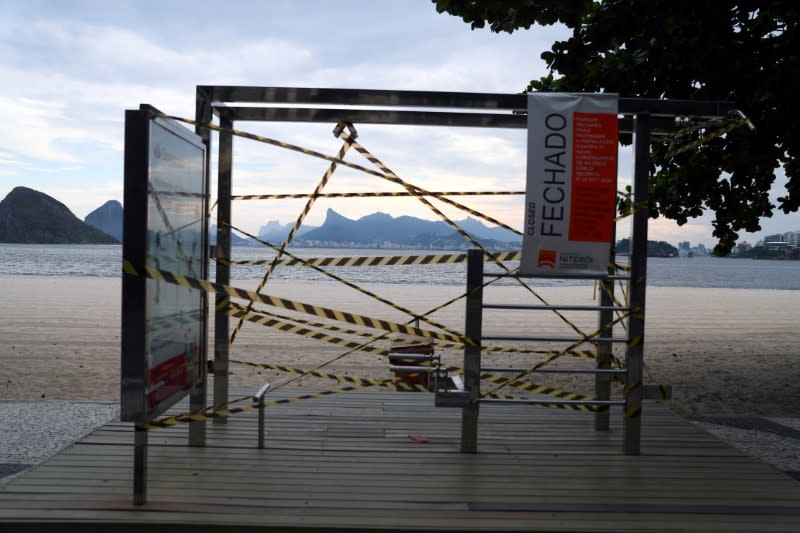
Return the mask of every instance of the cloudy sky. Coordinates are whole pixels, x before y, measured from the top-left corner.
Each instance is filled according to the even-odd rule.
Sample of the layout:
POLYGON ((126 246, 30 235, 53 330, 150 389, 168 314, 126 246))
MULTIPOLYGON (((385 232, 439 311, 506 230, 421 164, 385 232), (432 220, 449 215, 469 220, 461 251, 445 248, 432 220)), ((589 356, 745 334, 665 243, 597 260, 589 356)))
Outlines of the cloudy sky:
MULTIPOLYGON (((81 219, 109 199, 122 200, 124 111, 148 102, 169 114, 192 117, 196 84, 399 89, 516 93, 522 91, 530 80, 546 73, 539 54, 565 32, 556 26, 504 35, 472 30, 458 18, 438 13, 428 0, 276 1, 263 2, 147 1, 29 1, 0 1, 0 108, 5 123, 0 129, 0 200, 18 184, 37 189, 62 201, 81 219)), ((521 131, 359 126, 359 141, 404 179, 430 190, 522 190, 525 184, 525 133, 521 131)), ((328 164, 242 139, 235 142, 234 194, 312 191, 328 164)), ((317 202, 307 222, 321 225, 328 207, 353 218, 377 211, 435 218, 414 199, 330 200, 317 202)), ((237 123, 238 128, 335 154, 339 146, 328 125, 237 123)), ((269 220, 293 222, 302 206, 302 201, 238 202, 234 207, 234 224, 254 233, 269 220)), ((651 239, 713 244, 709 216, 680 228, 667 221, 651 221, 651 239)), ((522 198, 472 198, 464 202, 520 228, 523 216, 522 198)), ((343 169, 335 173, 328 191, 398 190, 374 177, 343 169)), ((762 234, 743 236, 752 241, 764 233, 800 229, 800 219, 794 214, 764 221, 762 234)), ((630 156, 620 155, 620 177, 623 183, 630 176, 630 156)), ((347 157, 361 164, 355 152, 347 157)), ((772 197, 781 195, 781 182, 772 197)), ((464 214, 446 211, 457 219, 464 214)))

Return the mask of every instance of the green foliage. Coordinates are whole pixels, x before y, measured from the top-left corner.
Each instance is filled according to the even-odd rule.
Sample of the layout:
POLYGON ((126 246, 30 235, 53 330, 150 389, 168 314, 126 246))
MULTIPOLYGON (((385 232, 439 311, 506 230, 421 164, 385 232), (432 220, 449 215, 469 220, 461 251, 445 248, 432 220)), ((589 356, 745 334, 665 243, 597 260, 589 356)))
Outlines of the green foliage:
MULTIPOLYGON (((648 257, 678 257, 679 255, 678 249, 672 245, 664 241, 648 241, 647 246, 647 253, 648 257)), ((617 241, 615 249, 617 255, 623 255, 630 254, 631 246, 629 238, 625 238, 617 241)))
MULTIPOLYGON (((570 39, 556 42, 541 56, 550 69, 548 76, 532 81, 526 90, 590 92, 615 92, 625 97, 635 97, 733 101, 755 123, 756 131, 739 128, 694 149, 669 158, 666 144, 655 141, 652 147, 651 217, 664 216, 683 224, 707 210, 715 212, 714 235, 719 241, 714 253, 728 254, 742 230, 752 232, 760 230, 760 218, 772 216, 775 207, 768 195, 775 178, 775 170, 782 165, 788 179, 786 194, 778 199, 778 207, 786 213, 796 212, 800 206, 800 130, 793 126, 800 113, 800 45, 799 36, 800 4, 784 0, 747 1, 743 0, 607 0, 602 2, 545 0, 434 0, 438 11, 460 16, 475 29, 489 24, 493 32, 507 32, 560 22, 572 30, 570 39)), ((701 129, 680 140, 686 143, 706 133, 701 129)))

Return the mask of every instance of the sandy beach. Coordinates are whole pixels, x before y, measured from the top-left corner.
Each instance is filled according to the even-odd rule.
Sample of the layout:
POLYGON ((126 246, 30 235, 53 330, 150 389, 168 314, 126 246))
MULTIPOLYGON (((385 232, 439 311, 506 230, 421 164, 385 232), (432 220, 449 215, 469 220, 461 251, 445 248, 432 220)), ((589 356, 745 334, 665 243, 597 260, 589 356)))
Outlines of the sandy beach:
MULTIPOLYGON (((651 380, 673 386, 672 409, 682 414, 720 414, 766 416, 796 416, 800 398, 797 332, 800 291, 649 287, 647 294, 645 361, 651 380)), ((118 400, 119 396, 120 340, 120 280, 115 278, 0 276, 0 399, 118 400)), ((232 348, 231 358, 305 368, 317 366, 346 351, 340 347, 246 323, 232 348)), ((347 288, 331 283, 298 284, 286 282, 270 283, 263 292, 378 318, 405 321, 402 314, 347 288)), ((572 330, 550 312, 488 311, 484 318, 484 335, 571 335, 572 330)), ((367 288, 417 312, 426 311, 463 291, 460 286, 376 285, 367 288)), ((390 377, 385 356, 356 352, 326 367, 328 372, 371 377, 390 377)), ((233 365, 231 385, 255 388, 264 382, 282 383, 291 375, 233 365)), ((549 303, 593 303, 592 287, 544 287, 535 291, 549 303)), ((535 374, 531 381, 591 394, 591 377, 535 374)), ((531 295, 516 287, 488 288, 485 301, 494 303, 535 302, 531 295)), ((484 356, 484 364, 530 366, 543 356, 501 354, 484 356)), ((459 303, 436 313, 432 318, 457 330, 463 330, 463 303, 459 303)), ((574 312, 567 317, 586 334, 596 330, 596 314, 574 312)), ((442 348, 437 350, 447 364, 461 366, 460 350, 442 348)), ((593 361, 564 357, 555 365, 591 367, 593 361)), ((292 386, 317 387, 330 385, 306 378, 292 386)), ((536 347, 560 350, 566 343, 536 347)), ((234 282, 241 287, 254 288, 255 282, 234 282)), ((625 336, 619 327, 615 335, 625 336)), ((512 346, 498 341, 495 345, 512 346)))

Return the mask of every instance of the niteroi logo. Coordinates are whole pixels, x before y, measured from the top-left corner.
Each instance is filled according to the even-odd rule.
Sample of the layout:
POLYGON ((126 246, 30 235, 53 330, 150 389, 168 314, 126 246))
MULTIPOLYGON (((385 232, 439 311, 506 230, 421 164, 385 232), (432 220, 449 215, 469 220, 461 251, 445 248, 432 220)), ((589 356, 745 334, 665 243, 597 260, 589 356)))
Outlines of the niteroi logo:
POLYGON ((155 147, 153 152, 156 158, 166 162, 174 161, 178 161, 180 158, 171 153, 164 148, 163 150, 159 143, 155 147))
POLYGON ((556 262, 557 252, 553 250, 540 250, 538 256, 537 267, 556 268, 556 262))

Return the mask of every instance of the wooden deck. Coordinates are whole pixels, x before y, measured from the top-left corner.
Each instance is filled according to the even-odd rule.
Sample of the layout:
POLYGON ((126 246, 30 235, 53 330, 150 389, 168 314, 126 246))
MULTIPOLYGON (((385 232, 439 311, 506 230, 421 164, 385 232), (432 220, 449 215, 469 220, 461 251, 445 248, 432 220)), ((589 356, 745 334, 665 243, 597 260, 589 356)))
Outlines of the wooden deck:
MULTIPOLYGON (((0 531, 146 531, 145 526, 158 531, 196 531, 199 525, 233 532, 248 528, 276 531, 300 528, 308 530, 352 529, 373 530, 496 530, 640 531, 648 529, 714 531, 800 531, 800 483, 740 453, 654 403, 644 405, 642 456, 622 455, 621 414, 613 410, 611 432, 595 432, 592 415, 525 406, 481 405, 479 454, 459 454, 460 410, 433 407, 433 395, 369 391, 348 393, 299 402, 267 410, 267 448, 257 450, 256 417, 252 412, 229 419, 228 425, 209 424, 206 448, 187 447, 187 426, 156 430, 150 433, 148 503, 140 508, 132 505, 133 426, 112 421, 41 465, 0 487, 0 531), (414 442, 409 435, 424 435, 428 443, 414 442)), ((280 390, 274 396, 292 395, 280 390)))

